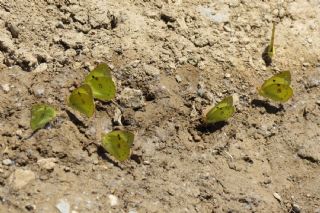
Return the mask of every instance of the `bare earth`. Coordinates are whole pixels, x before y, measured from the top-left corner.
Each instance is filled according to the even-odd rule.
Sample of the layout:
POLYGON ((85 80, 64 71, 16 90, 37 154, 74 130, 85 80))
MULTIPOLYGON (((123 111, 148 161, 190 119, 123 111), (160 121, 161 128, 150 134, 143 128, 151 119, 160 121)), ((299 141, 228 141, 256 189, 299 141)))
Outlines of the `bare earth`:
POLYGON ((0 212, 74 213, 101 212, 124 212, 128 213, 161 212, 320 212, 320 0, 284 0, 280 1, 222 0, 43 0, 0 0, 0 212), (113 69, 113 74, 117 87, 116 104, 97 102, 97 110, 93 118, 87 119, 66 106, 66 100, 71 90, 80 85, 86 74, 101 62, 107 62, 113 69), (136 136, 130 160, 120 164, 94 143, 100 143, 102 134, 122 124, 122 128, 135 132, 136 136), (263 80, 282 70, 291 70, 294 98, 282 106, 258 96, 256 87, 262 84, 263 80), (226 125, 218 125, 208 128, 201 125, 200 119, 204 109, 227 95, 233 95, 236 100, 236 112, 226 125), (33 134, 29 124, 31 106, 36 103, 50 103, 59 110, 59 115, 48 127, 33 134), (275 46, 276 53, 271 66, 267 67, 261 55, 269 43, 273 21, 277 22, 275 46))

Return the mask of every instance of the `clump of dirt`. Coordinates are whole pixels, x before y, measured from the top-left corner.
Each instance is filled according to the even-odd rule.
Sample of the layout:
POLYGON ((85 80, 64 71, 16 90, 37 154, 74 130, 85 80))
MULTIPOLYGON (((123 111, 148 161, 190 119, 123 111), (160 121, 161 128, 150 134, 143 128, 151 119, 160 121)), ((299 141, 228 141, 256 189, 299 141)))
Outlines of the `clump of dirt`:
POLYGON ((222 1, 178 0, 132 1, 74 0, 18 1, 3 0, 0 4, 0 160, 0 212, 233 212, 320 212, 319 182, 320 150, 320 51, 320 10, 318 1, 262 1, 232 0, 222 1), (116 104, 97 102, 97 110, 93 119, 87 119, 75 113, 66 106, 66 99, 72 89, 81 84, 86 74, 99 62, 107 62, 113 69, 113 75, 117 85, 116 104), (120 126, 134 132, 136 136, 130 160, 120 165, 102 149, 96 146, 101 140, 101 134, 120 126), (294 98, 281 107, 258 96, 256 89, 265 79, 282 70, 291 70, 294 98), (237 97, 236 113, 226 124, 204 127, 199 120, 206 107, 220 100, 227 95, 237 97), (31 106, 36 103, 49 103, 59 108, 59 116, 48 127, 33 133, 29 126, 31 106), (262 55, 270 40, 272 22, 276 22, 275 54, 271 66, 266 66, 262 55))

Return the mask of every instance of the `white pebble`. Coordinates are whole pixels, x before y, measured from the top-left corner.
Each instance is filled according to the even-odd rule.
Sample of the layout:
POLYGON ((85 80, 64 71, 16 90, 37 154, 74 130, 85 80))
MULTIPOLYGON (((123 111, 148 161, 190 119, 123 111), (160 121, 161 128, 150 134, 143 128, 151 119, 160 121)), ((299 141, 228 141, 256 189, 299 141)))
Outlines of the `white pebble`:
POLYGON ((2 89, 5 93, 8 93, 10 91, 10 87, 9 84, 5 84, 1 85, 2 89))
POLYGON ((226 78, 230 78, 231 76, 231 74, 227 73, 226 73, 224 77, 226 78))
POLYGON ((176 75, 175 78, 178 83, 180 83, 182 80, 182 78, 178 75, 176 75))
POLYGON ((2 161, 2 164, 8 166, 13 164, 13 161, 10 159, 6 159, 2 161))
POLYGON ((277 193, 273 193, 273 195, 277 200, 281 202, 282 200, 281 196, 277 193))
POLYGON ((109 195, 108 195, 111 207, 113 207, 117 205, 118 205, 118 198, 115 196, 111 194, 109 195))
POLYGON ((61 213, 69 213, 70 211, 70 205, 67 201, 63 200, 59 200, 59 202, 56 206, 56 207, 60 212, 61 213))

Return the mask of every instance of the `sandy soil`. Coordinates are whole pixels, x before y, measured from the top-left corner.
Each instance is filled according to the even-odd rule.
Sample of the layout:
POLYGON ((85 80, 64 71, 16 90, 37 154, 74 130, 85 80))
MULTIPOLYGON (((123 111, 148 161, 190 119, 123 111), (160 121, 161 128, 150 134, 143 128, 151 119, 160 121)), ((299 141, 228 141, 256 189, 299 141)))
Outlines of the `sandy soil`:
POLYGON ((122 0, 0 0, 0 205, 0 212, 78 213, 87 212, 268 212, 320 212, 320 0, 255 1, 245 0, 122 0), (90 119, 80 116, 66 106, 66 99, 72 90, 83 81, 85 75, 99 62, 107 62, 113 69, 113 75, 117 85, 117 97, 115 101, 121 106, 121 111, 115 104, 98 102, 94 118, 90 119), (99 147, 93 144, 101 142, 101 133, 111 130, 122 124, 124 128, 134 132, 136 136, 131 159, 123 164, 116 163, 99 147), (267 78, 279 71, 289 69, 292 73, 294 96, 283 108, 258 96, 256 89, 267 78), (204 109, 227 95, 234 95, 238 100, 236 104, 237 111, 227 124, 208 128, 203 127, 199 120, 204 109), (33 134, 29 126, 31 105, 42 102, 51 104, 59 108, 59 116, 48 127, 33 134), (268 68, 262 58, 262 54, 270 40, 272 21, 277 22, 275 47, 276 52, 272 65, 268 68))

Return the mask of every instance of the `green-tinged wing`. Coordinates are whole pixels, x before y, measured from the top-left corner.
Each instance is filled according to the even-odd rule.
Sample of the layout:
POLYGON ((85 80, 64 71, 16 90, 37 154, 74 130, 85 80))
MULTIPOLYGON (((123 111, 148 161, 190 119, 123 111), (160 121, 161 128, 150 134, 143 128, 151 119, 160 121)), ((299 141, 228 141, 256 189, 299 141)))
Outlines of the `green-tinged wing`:
POLYGON ((30 126, 31 124, 31 129, 35 131, 36 130, 44 127, 47 123, 51 121, 56 117, 56 113, 55 109, 51 106, 44 104, 37 104, 33 106, 31 112, 31 119, 30 126))
POLYGON ((69 106, 78 111, 81 113, 85 114, 88 117, 92 117, 94 113, 95 109, 95 105, 94 103, 92 91, 90 86, 86 84, 84 84, 78 88, 74 89, 69 97, 68 104, 69 106))
POLYGON ((233 105, 233 101, 232 96, 228 96, 216 105, 206 114, 205 121, 207 124, 211 124, 222 121, 225 121, 232 116, 235 111, 235 109, 233 105))
POLYGON ((85 83, 89 85, 91 87, 93 94, 94 98, 96 98, 103 101, 108 101, 112 100, 115 96, 116 92, 116 88, 115 84, 112 79, 111 75, 111 71, 110 67, 106 64, 99 64, 98 66, 87 75, 85 79, 85 83))
POLYGON ((85 81, 92 89, 93 94, 94 98, 96 98, 103 101, 109 101, 113 99, 115 97, 116 93, 116 88, 114 83, 111 77, 97 77, 93 76, 92 80, 86 81, 85 81))
POLYGON ((130 156, 131 147, 133 143, 134 138, 134 134, 130 132, 125 131, 115 130, 103 136, 102 143, 103 148, 111 155, 115 158, 120 161, 124 161, 128 159, 130 156))
POLYGON ((289 85, 281 84, 271 84, 270 86, 264 87, 259 90, 259 94, 274 101, 281 102, 285 102, 289 100, 293 95, 293 91, 291 87, 289 85))
POLYGON ((87 75, 86 80, 91 80, 93 76, 98 77, 111 77, 111 69, 107 64, 103 63, 102 63, 98 65, 87 75))
POLYGON ((266 80, 261 87, 262 89, 271 85, 276 84, 280 84, 287 85, 289 86, 291 82, 291 75, 290 71, 283 71, 279 73, 266 80))

